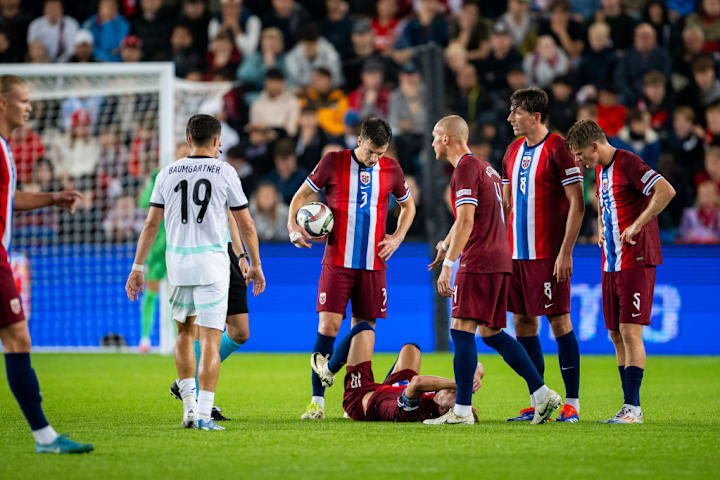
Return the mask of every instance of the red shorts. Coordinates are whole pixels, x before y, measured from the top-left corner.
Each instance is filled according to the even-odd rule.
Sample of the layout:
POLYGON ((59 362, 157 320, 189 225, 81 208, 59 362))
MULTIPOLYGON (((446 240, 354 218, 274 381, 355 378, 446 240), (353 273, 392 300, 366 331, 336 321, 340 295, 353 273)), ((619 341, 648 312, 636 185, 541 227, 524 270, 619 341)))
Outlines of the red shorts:
POLYGON ((602 272, 602 287, 603 307, 606 330, 618 330, 621 323, 649 325, 650 321, 653 300, 656 268, 655 266, 638 266, 615 272, 602 272))
POLYGON ((352 269, 330 264, 324 264, 319 282, 319 291, 317 305, 317 312, 328 312, 344 314, 349 300, 351 301, 353 317, 368 320, 379 318, 386 318, 387 305, 386 270, 373 270, 352 269))
POLYGON ((0 259, 0 328, 8 327, 10 325, 24 321, 25 317, 20 297, 11 268, 6 258, 0 259))
POLYGON ((510 274, 504 273, 484 274, 462 273, 456 273, 454 293, 452 299, 451 315, 453 318, 472 319, 492 328, 506 328, 507 299, 510 274))
MULTIPOLYGON (((360 421, 374 419, 372 418, 366 418, 362 404, 362 400, 367 393, 375 392, 382 386, 391 386, 395 383, 403 381, 408 381, 418 374, 418 373, 408 369, 396 372, 392 374, 381 384, 374 381, 374 376, 372 370, 372 361, 367 361, 356 365, 346 367, 345 384, 345 389, 343 399, 343 407, 345 411, 353 420, 360 421)), ((397 387, 397 396, 400 396, 405 386, 397 387)), ((368 403, 368 414, 371 410, 372 397, 368 403)), ((394 404, 397 405, 397 399, 394 404)))
POLYGON ((537 260, 513 260, 513 273, 511 278, 508 299, 508 309, 513 313, 532 316, 555 315, 570 313, 570 280, 559 284, 553 274, 555 259, 539 259, 537 260))

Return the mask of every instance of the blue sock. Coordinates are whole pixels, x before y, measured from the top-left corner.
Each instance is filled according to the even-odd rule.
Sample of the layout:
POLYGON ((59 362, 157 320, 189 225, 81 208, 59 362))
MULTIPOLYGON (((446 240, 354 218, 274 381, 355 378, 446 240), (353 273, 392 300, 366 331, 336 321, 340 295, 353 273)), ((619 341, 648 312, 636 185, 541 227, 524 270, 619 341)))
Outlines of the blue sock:
POLYGON ((537 370, 540 376, 544 378, 544 371, 545 369, 544 358, 538 335, 523 337, 518 336, 517 339, 520 344, 524 347, 537 370))
POLYGON ((201 355, 201 350, 200 343, 197 338, 194 342, 195 355, 196 361, 195 386, 196 384, 196 397, 199 393, 199 383, 198 378, 199 370, 199 366, 201 355))
POLYGON ((477 348, 474 334, 469 332, 453 329, 450 332, 454 347, 454 356, 453 363, 456 386, 456 403, 460 405, 472 406, 472 393, 474 374, 477 367, 477 348))
POLYGON ((225 332, 222 334, 219 352, 220 360, 222 362, 227 358, 242 345, 237 343, 225 332))
MULTIPOLYGON (((333 346, 335 339, 335 337, 326 336, 320 333, 317 333, 316 340, 313 349, 314 352, 318 352, 324 355, 331 355, 333 352, 333 346)), ((311 375, 313 396, 324 396, 325 387, 323 386, 319 377, 311 369, 311 375)))
POLYGON ((561 370, 561 374, 564 381, 565 387, 566 398, 579 398, 579 385, 580 375, 579 376, 580 357, 578 343, 573 330, 565 335, 556 338, 558 345, 558 357, 561 370))
POLYGON ((530 393, 534 392, 545 383, 533 364, 526 350, 512 337, 502 330, 498 334, 488 337, 483 338, 483 342, 490 347, 496 350, 503 358, 508 365, 526 381, 530 393))
POLYGON ((623 394, 624 395, 626 395, 626 384, 625 369, 624 365, 618 365, 618 370, 620 375, 623 394))
POLYGON ((347 357, 349 352, 352 338, 359 333, 366 330, 374 330, 372 326, 367 322, 363 321, 358 323, 352 327, 351 331, 339 341, 328 363, 328 369, 333 373, 337 373, 347 361, 347 357))
POLYGON ((625 367, 625 380, 626 384, 625 399, 624 403, 635 406, 640 406, 639 393, 644 373, 644 369, 634 366, 625 367))
POLYGON ((31 366, 30 357, 30 353, 6 353, 5 358, 7 379, 11 390, 15 397, 28 423, 33 431, 41 429, 49 425, 45 417, 41 407, 41 394, 37 378, 34 370, 31 366))

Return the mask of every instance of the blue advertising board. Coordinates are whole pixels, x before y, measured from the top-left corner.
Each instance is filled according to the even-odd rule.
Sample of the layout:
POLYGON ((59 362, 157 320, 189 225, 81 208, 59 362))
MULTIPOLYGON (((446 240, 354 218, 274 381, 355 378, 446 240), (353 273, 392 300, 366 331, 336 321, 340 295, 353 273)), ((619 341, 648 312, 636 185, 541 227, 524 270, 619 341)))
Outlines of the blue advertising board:
MULTIPOLYGON (((34 345, 44 347, 97 347, 104 336, 112 333, 120 335, 132 346, 139 342, 139 303, 131 304, 125 296, 124 285, 134 250, 134 245, 52 247, 39 252, 25 252, 29 272, 30 326, 34 345)), ((715 307, 715 301, 720 295, 720 247, 666 246, 663 250, 664 264, 658 268, 651 325, 644 332, 648 354, 720 354, 720 316, 715 307)), ((260 297, 249 297, 251 335, 243 351, 308 352, 313 345, 317 326, 316 302, 322 246, 317 244, 310 250, 299 250, 288 244, 268 244, 261 247, 268 288, 260 297)), ((425 352, 434 349, 433 306, 431 277, 427 270, 429 250, 427 244, 404 244, 390 260, 388 272, 388 320, 378 321, 376 347, 377 351, 396 351, 406 342, 417 342, 425 352)), ((614 352, 604 327, 601 302, 600 269, 600 250, 593 246, 576 246, 572 284, 572 318, 582 353, 605 354, 614 352)), ((540 337, 546 353, 557 351, 547 322, 542 320, 540 337)), ((157 324, 151 340, 157 343, 157 324)), ((349 322, 344 322, 341 335, 348 329, 349 322)), ((479 341, 480 352, 489 350, 479 341)))

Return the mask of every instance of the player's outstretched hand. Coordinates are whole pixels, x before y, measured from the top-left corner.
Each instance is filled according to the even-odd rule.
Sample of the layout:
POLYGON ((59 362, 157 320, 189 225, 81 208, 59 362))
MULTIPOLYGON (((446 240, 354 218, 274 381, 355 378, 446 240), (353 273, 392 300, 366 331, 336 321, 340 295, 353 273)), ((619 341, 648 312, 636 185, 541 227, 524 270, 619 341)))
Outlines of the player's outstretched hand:
POLYGON ((377 245, 382 248, 378 254, 382 259, 387 260, 390 258, 400 245, 402 243, 402 239, 395 235, 390 235, 386 234, 382 240, 377 245))
POLYGON ((71 213, 75 213, 76 203, 83 198, 79 192, 75 191, 62 191, 60 192, 56 192, 52 194, 52 201, 54 205, 60 208, 68 210, 71 213))
POLYGON ((640 230, 636 223, 633 223, 623 231, 620 236, 620 242, 625 243, 632 245, 637 244, 633 237, 636 237, 640 230))
POLYGON ((572 256, 566 254, 560 253, 557 257, 554 265, 553 274, 556 278, 558 283, 562 283, 569 280, 572 274, 572 256))
POLYGON ((253 295, 256 296, 263 292, 265 289, 266 283, 263 271, 260 266, 250 266, 247 275, 245 276, 246 280, 246 286, 249 286, 252 281, 253 284, 253 295))
POLYGON ((452 269, 444 265, 439 276, 437 283, 438 289, 438 293, 442 296, 447 297, 451 297, 453 294, 453 289, 450 284, 452 273, 452 269))
POLYGON ((310 242, 311 237, 306 230, 299 225, 293 221, 287 226, 291 243, 298 248, 311 248, 312 246, 310 242))
POLYGON ((482 380, 484 377, 484 367, 482 363, 478 362, 473 381, 473 388, 472 392, 475 393, 482 387, 482 380))
POLYGON ((131 302, 139 299, 139 294, 144 294, 144 276, 142 272, 133 270, 130 274, 126 283, 125 287, 127 295, 131 302))
POLYGON ((436 256, 432 263, 428 265, 428 272, 433 270, 442 263, 446 255, 446 251, 442 248, 443 242, 441 239, 436 245, 436 252, 437 250, 436 256))

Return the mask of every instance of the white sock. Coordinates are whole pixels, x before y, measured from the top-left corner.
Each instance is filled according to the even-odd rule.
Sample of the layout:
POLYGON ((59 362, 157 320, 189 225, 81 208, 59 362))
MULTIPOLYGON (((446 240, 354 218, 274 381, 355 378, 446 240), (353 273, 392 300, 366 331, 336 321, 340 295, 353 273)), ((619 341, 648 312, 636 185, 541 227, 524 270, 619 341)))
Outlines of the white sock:
POLYGON ((535 391, 534 391, 532 395, 534 396, 536 402, 538 402, 544 399, 547 395, 549 391, 549 389, 546 385, 542 385, 542 386, 535 391))
POLYGON ((578 414, 580 409, 579 406, 579 399, 577 398, 566 398, 566 399, 565 403, 573 407, 577 410, 578 414))
POLYGON ((36 442, 43 445, 52 443, 58 436, 56 432, 51 425, 47 425, 47 426, 37 430, 32 431, 33 436, 36 442))
POLYGON ((461 405, 456 403, 453 409, 454 413, 459 417, 465 417, 472 414, 472 406, 470 405, 461 405))
POLYGON ((640 406, 636 406, 628 404, 624 404, 623 407, 627 409, 635 415, 638 416, 642 415, 642 411, 640 406))
POLYGON ((536 404, 535 398, 533 394, 530 394, 530 399, 532 408, 534 409, 536 404))
POLYGON ((320 406, 320 407, 324 409, 325 404, 324 399, 324 397, 320 396, 312 396, 311 398, 311 402, 313 402, 320 406))
POLYGON ((204 390, 200 390, 198 396, 197 403, 198 401, 198 412, 199 418, 206 421, 210 420, 212 408, 214 402, 214 398, 215 392, 208 391, 204 390))
POLYGON ((181 397, 185 411, 191 408, 194 408, 196 404, 196 393, 195 378, 187 378, 178 381, 180 392, 181 397))

